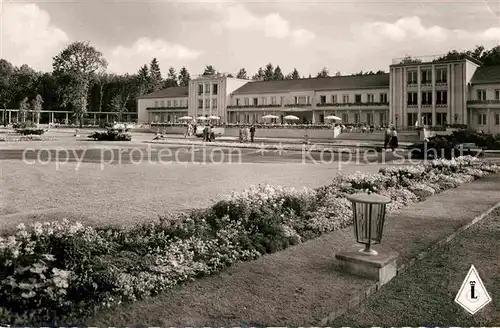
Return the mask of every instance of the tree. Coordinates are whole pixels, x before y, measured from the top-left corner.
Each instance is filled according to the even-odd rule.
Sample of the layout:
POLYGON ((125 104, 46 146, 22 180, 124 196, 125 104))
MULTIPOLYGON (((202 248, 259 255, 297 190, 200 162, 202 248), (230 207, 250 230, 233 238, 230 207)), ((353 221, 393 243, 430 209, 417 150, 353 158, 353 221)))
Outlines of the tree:
POLYGON ((234 78, 234 76, 230 73, 226 75, 228 76, 226 77, 230 78, 234 78))
POLYGON ((252 80, 260 81, 264 80, 264 69, 263 71, 262 67, 259 67, 258 71, 257 72, 253 77, 252 75, 252 80))
POLYGON ((62 106, 71 105, 74 117, 80 122, 80 128, 83 124, 83 119, 87 111, 87 104, 91 79, 93 74, 105 71, 107 66, 107 62, 104 58, 102 53, 88 43, 78 41, 72 43, 57 55, 53 59, 53 73, 58 79, 59 90, 61 97, 62 106))
POLYGON ((317 76, 318 78, 322 78, 329 77, 329 72, 327 68, 325 67, 319 72, 318 72, 317 76))
POLYGON ((137 94, 139 97, 144 95, 145 94, 150 92, 152 88, 151 85, 151 81, 149 73, 149 70, 147 65, 143 65, 139 70, 137 74, 137 94))
POLYGON ((174 68, 172 67, 170 67, 168 73, 166 81, 165 79, 164 87, 166 88, 173 87, 178 87, 177 74, 174 68))
POLYGON ((59 106, 58 101, 58 87, 57 82, 54 76, 50 73, 44 73, 39 77, 38 86, 36 92, 41 95, 41 96, 44 101, 42 107, 48 109, 54 109, 59 106))
POLYGON ((140 90, 137 88, 139 76, 138 75, 134 76, 132 75, 126 74, 124 75, 117 75, 113 77, 113 82, 112 93, 108 107, 109 111, 116 112, 118 122, 122 120, 123 113, 128 112, 127 103, 128 105, 132 98, 136 98, 138 93, 140 90))
POLYGON ((3 115, 2 120, 5 127, 7 125, 6 110, 9 105, 15 97, 15 88, 14 73, 15 69, 13 65, 5 59, 0 59, 0 102, 4 110, 2 114, 3 115))
POLYGON ((19 100, 25 97, 30 98, 36 96, 36 89, 38 88, 39 78, 40 74, 26 64, 22 64, 19 68, 15 69, 14 77, 14 81, 16 86, 16 91, 18 98, 15 100, 19 100))
POLYGON ((19 107, 18 118, 19 122, 25 122, 29 108, 28 98, 26 97, 19 103, 19 107))
POLYGON ((484 66, 491 66, 500 65, 500 46, 496 46, 491 49, 483 52, 480 58, 480 59, 484 66))
POLYGON ((335 73, 335 76, 339 77, 337 76, 342 76, 340 71, 338 71, 335 73))
POLYGON ((43 103, 43 99, 41 95, 39 94, 38 93, 35 97, 35 98, 32 99, 31 104, 32 121, 37 123, 37 125, 39 124, 40 120, 40 116, 42 108, 43 103))
POLYGON ((410 56, 406 56, 399 62, 402 64, 415 64, 422 63, 422 60, 415 58, 414 58, 410 56))
POLYGON ((186 67, 184 65, 180 70, 178 78, 179 82, 179 86, 184 86, 184 87, 189 85, 190 77, 190 75, 186 67))
POLYGON ((270 81, 274 79, 274 66, 270 63, 268 63, 265 68, 264 73, 264 81, 270 81))
POLYGON ((207 65, 204 71, 203 76, 214 75, 216 74, 216 72, 213 66, 211 65, 207 65))
POLYGON ((293 71, 291 74, 291 79, 300 79, 300 75, 297 69, 295 67, 293 71))
POLYGON ((161 71, 159 65, 159 64, 156 58, 153 58, 150 64, 150 74, 149 76, 151 87, 150 93, 151 92, 157 91, 163 88, 163 81, 161 71))
POLYGON ((273 76, 273 80, 283 80, 284 78, 283 74, 280 67, 279 66, 279 65, 275 68, 273 76))
POLYGON ((241 79, 248 79, 247 72, 245 69, 246 68, 241 68, 238 72, 236 76, 236 78, 241 79))

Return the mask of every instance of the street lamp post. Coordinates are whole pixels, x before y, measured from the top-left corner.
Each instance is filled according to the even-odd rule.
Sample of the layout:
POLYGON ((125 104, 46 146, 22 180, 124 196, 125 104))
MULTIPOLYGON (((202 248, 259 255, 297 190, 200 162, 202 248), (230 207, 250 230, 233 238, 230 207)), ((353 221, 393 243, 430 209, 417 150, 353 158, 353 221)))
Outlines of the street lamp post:
POLYGON ((388 198, 377 194, 365 193, 355 194, 348 197, 352 204, 353 216, 353 221, 355 236, 358 243, 365 245, 365 248, 360 250, 361 253, 367 255, 379 255, 376 251, 371 248, 371 245, 378 244, 381 242, 384 225, 386 212, 386 205, 392 201, 388 198))
POLYGON ((369 193, 360 193, 346 197, 352 202, 354 232, 356 240, 358 244, 336 254, 335 256, 339 263, 339 268, 343 271, 355 275, 377 280, 381 285, 385 284, 396 276, 397 272, 397 263, 398 254, 388 249, 381 248, 378 252, 372 249, 372 245, 381 243, 386 213, 386 206, 392 201, 388 198, 377 194, 369 193), (360 249, 359 244, 365 244, 364 248, 360 249))

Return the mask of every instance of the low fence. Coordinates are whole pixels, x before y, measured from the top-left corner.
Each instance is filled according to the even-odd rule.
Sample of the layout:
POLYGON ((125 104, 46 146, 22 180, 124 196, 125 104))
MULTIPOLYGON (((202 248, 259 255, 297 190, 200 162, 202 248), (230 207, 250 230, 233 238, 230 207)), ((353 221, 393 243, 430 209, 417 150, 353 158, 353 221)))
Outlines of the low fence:
MULTIPOLYGON (((298 138, 303 138, 307 134, 310 139, 332 139, 337 137, 340 129, 301 129, 303 128, 296 129, 292 128, 282 129, 258 129, 257 127, 255 135, 258 138, 289 138, 293 139, 298 138)), ((149 130, 152 132, 157 132, 168 134, 185 134, 186 130, 186 127, 180 126, 169 126, 165 127, 159 127, 157 128, 153 127, 149 130)), ((239 137, 239 128, 235 127, 225 127, 224 136, 231 137, 239 137)))

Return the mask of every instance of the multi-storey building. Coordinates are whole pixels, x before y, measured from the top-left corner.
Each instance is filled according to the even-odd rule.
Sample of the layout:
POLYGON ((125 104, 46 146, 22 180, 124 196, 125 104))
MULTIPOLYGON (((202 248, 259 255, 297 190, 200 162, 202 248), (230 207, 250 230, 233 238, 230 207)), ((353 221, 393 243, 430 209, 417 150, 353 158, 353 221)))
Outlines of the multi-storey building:
POLYGON ((395 61, 390 67, 390 73, 371 75, 342 76, 273 81, 252 81, 227 77, 223 75, 203 76, 191 80, 188 87, 178 87, 165 89, 140 97, 138 103, 138 113, 139 123, 147 123, 178 122, 179 117, 187 115, 193 117, 206 116, 219 116, 221 122, 232 123, 253 123, 262 122, 262 117, 269 114, 277 116, 279 123, 285 115, 293 115, 299 117, 301 122, 316 123, 323 123, 326 116, 333 115, 340 117, 344 123, 363 123, 379 125, 392 123, 399 127, 411 127, 418 123, 428 125, 463 124, 490 132, 500 132, 500 66, 482 67, 480 62, 470 58, 444 61, 435 58, 426 59, 395 61))
POLYGON ((471 79, 468 97, 468 101, 467 105, 470 125, 478 129, 484 130, 486 132, 500 133, 500 66, 492 66, 490 67, 482 67, 478 68, 471 79))

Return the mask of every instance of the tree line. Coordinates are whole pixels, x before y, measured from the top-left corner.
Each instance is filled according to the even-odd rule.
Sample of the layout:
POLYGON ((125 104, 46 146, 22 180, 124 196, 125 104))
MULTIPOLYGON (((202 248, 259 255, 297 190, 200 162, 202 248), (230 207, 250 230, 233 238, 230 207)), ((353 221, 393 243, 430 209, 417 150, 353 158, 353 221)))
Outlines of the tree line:
MULTIPOLYGON (((488 50, 484 46, 480 45, 476 45, 473 50, 460 51, 454 50, 449 51, 447 54, 440 56, 433 60, 433 62, 445 61, 456 60, 460 60, 468 58, 470 59, 474 59, 482 63, 482 66, 491 66, 500 65, 500 46, 496 46, 488 50)), ((417 57, 405 56, 401 61, 401 63, 405 64, 414 63, 420 63, 423 61, 417 57)))
MULTIPOLYGON (((174 67, 170 67, 165 77, 162 74, 158 60, 154 57, 150 63, 144 65, 134 74, 115 74, 107 72, 108 63, 101 52, 87 42, 75 41, 53 57, 53 72, 39 72, 25 64, 17 67, 5 59, 0 59, 0 105, 4 108, 19 108, 21 119, 39 120, 41 110, 63 110, 72 111, 75 119, 81 122, 88 112, 115 112, 119 121, 124 112, 135 112, 137 107, 137 97, 169 87, 188 86, 191 77, 185 65, 177 72, 174 67)), ((263 67, 259 67, 256 73, 250 77, 244 67, 234 74, 224 74, 225 76, 258 81, 271 81, 307 78, 301 75, 295 67, 289 74, 284 74, 280 66, 269 63, 263 67)), ((445 60, 462 59, 466 57, 479 60, 485 65, 500 65, 500 45, 488 50, 481 46, 476 46, 475 49, 461 52, 454 50, 436 60, 445 60)), ((342 76, 340 72, 331 74, 325 66, 315 77, 342 76)), ((201 75, 221 74, 211 65, 207 65, 201 75)), ((387 74, 383 71, 361 71, 352 75, 364 75, 387 74)), ((402 62, 416 62, 420 60, 408 56, 402 62)))

